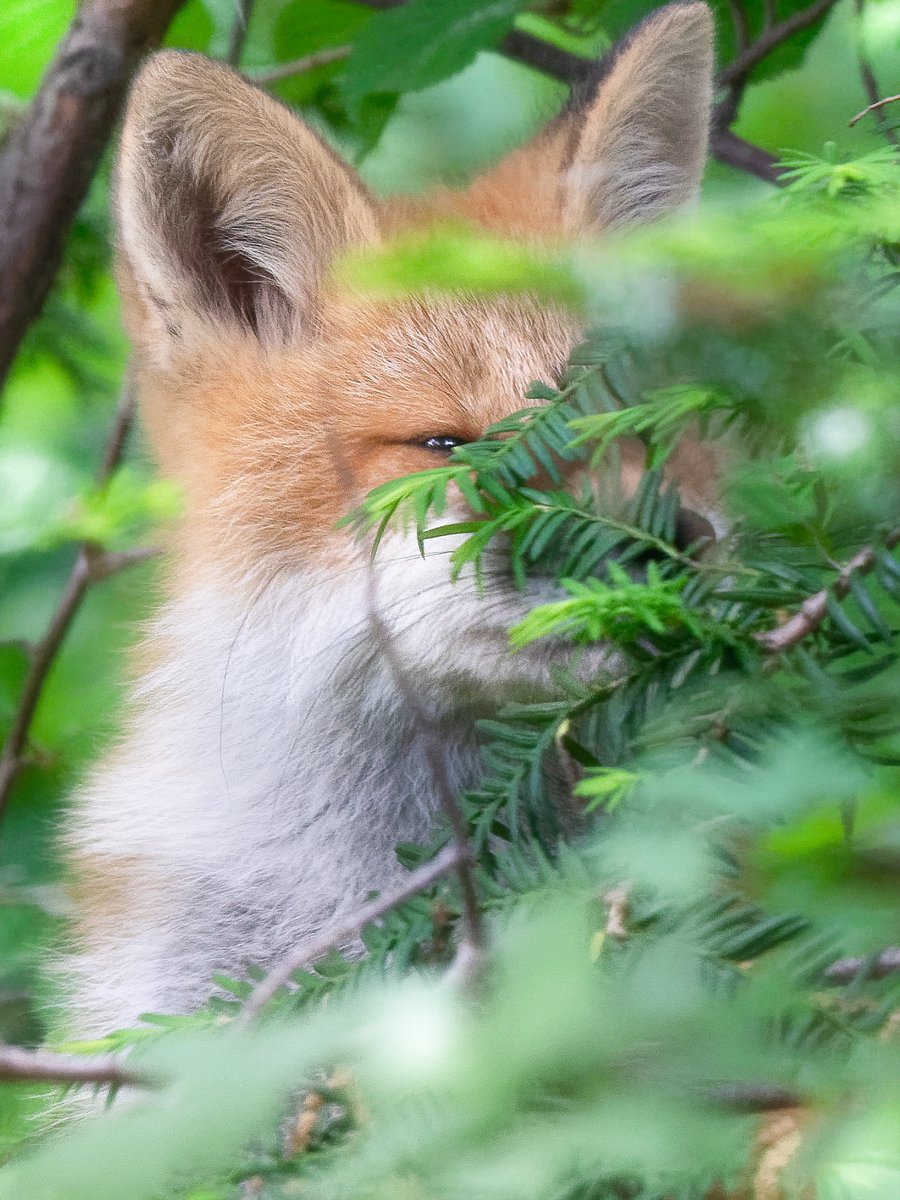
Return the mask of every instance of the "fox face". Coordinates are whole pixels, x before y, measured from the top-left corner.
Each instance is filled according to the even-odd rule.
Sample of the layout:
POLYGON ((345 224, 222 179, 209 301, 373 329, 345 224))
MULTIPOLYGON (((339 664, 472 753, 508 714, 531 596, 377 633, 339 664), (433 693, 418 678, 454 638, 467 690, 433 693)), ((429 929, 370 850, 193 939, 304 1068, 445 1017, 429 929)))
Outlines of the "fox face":
MULTIPOLYGON (((135 87, 125 125, 118 179, 120 274, 128 328, 136 347, 144 418, 162 467, 185 487, 187 516, 179 537, 179 569, 257 580, 261 572, 305 572, 348 581, 360 556, 334 525, 365 492, 380 482, 439 463, 451 446, 479 438, 489 425, 521 407, 530 381, 555 382, 580 332, 569 313, 525 299, 484 301, 462 296, 380 303, 340 288, 328 274, 335 257, 350 247, 377 245, 386 234, 451 218, 531 240, 577 237, 657 216, 696 194, 704 162, 711 87, 711 18, 705 5, 696 3, 663 9, 633 34, 584 104, 574 103, 546 132, 460 193, 442 189, 420 201, 377 202, 354 172, 292 114, 229 70, 193 56, 165 52, 149 62, 135 87)), ((404 615, 397 627, 399 651, 413 622, 413 597, 427 643, 457 678, 468 660, 483 666, 492 682, 520 670, 540 675, 540 663, 507 661, 505 630, 522 613, 523 599, 497 569, 488 604, 448 584, 446 541, 422 559, 411 542, 394 534, 381 555, 380 586, 404 615)), ((413 663, 427 678, 431 674, 418 648, 413 663)))
MULTIPOLYGON (((410 535, 390 533, 374 562, 337 523, 374 485, 443 462, 449 450, 519 409, 531 381, 555 382, 581 332, 570 313, 530 300, 446 295, 384 303, 350 291, 331 270, 348 248, 374 246, 394 232, 451 218, 531 241, 586 236, 659 216, 696 196, 705 158, 711 97, 712 21, 705 3, 674 4, 649 17, 548 129, 461 192, 441 189, 419 200, 380 202, 310 127, 233 71, 193 55, 165 52, 151 58, 135 83, 125 122, 117 174, 118 272, 144 424, 161 469, 183 487, 186 512, 173 537, 167 600, 151 622, 123 738, 77 796, 68 842, 78 899, 73 1009, 80 1032, 126 1025, 146 1011, 183 1011, 209 994, 212 973, 265 965, 402 874, 393 848, 429 835, 438 802, 422 739, 372 621, 372 595, 393 651, 438 722, 449 780, 462 788, 478 772, 473 716, 549 685, 552 644, 510 655, 506 630, 536 598, 515 589, 500 552, 488 562, 486 594, 449 580, 448 538, 430 541, 424 557, 410 535)), ((702 448, 693 445, 673 460, 689 505, 708 513, 714 489, 702 448)), ((616 669, 602 649, 591 669, 616 669)), ((625 475, 641 470, 624 455, 625 475)))

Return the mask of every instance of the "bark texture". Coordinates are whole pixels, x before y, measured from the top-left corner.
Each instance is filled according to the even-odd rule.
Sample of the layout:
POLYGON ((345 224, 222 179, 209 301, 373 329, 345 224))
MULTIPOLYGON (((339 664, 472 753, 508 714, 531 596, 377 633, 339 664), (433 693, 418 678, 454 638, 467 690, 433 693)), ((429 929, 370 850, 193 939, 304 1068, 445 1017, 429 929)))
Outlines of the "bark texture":
POLYGON ((159 43, 183 0, 84 0, 47 71, 33 103, 12 132, 0 158, 0 387, 5 379, 25 331, 40 310, 58 268, 68 229, 85 195, 124 102, 129 84, 143 56, 159 43))

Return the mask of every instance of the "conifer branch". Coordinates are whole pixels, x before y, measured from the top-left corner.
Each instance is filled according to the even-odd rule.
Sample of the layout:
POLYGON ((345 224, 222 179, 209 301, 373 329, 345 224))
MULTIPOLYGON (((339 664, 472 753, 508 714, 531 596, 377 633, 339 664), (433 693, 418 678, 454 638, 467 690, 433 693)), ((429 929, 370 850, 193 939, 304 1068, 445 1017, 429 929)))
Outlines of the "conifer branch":
POLYGON ((456 870, 461 890, 463 937, 460 944, 456 975, 460 984, 471 983, 480 971, 484 954, 483 922, 474 882, 473 855, 463 813, 450 780, 445 753, 440 741, 440 733, 424 708, 417 691, 396 652, 390 631, 383 619, 377 601, 377 576, 370 565, 368 583, 368 618, 387 666, 422 737, 425 755, 442 809, 450 825, 455 852, 456 870))
POLYGON ((888 948, 875 957, 847 957, 837 960, 826 969, 825 978, 830 984, 841 985, 850 983, 862 974, 866 979, 879 980, 900 970, 900 946, 888 948))
MULTIPOLYGON (((819 627, 827 614, 830 597, 840 600, 848 594, 854 577, 867 575, 877 563, 877 550, 868 545, 861 550, 841 569, 837 578, 831 586, 823 589, 808 598, 797 613, 775 629, 755 634, 756 642, 769 654, 782 653, 790 649, 819 627)), ((892 550, 900 541, 900 530, 893 530, 884 540, 885 549, 892 550)))
MULTIPOLYGON (((303 944, 279 961, 256 986, 242 1009, 241 1022, 246 1023, 255 1017, 276 992, 290 981, 291 976, 302 969, 308 969, 331 952, 357 937, 368 926, 445 876, 459 869, 462 859, 459 848, 454 844, 447 847, 432 860, 410 873, 406 880, 394 890, 379 896, 346 918, 335 923, 316 938, 303 944)), ((472 853, 467 847, 466 856, 472 853)))

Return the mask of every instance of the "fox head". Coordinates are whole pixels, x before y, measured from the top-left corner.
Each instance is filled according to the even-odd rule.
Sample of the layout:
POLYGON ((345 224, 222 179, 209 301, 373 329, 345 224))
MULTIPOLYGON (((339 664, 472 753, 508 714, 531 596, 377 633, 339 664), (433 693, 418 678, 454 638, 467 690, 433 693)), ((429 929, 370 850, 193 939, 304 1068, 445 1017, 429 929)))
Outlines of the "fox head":
MULTIPOLYGON (((180 574, 250 580, 277 569, 303 594, 309 577, 333 581, 332 609, 337 626, 363 593, 351 540, 334 526, 364 491, 394 477, 438 464, 451 446, 478 438, 489 425, 521 408, 531 381, 555 382, 581 332, 569 313, 525 299, 482 300, 460 295, 379 303, 336 284, 331 265, 347 248, 373 246, 396 230, 449 217, 522 239, 595 236, 610 228, 653 219, 697 196, 706 154, 712 86, 712 19, 705 3, 672 4, 646 19, 545 132, 460 192, 441 189, 419 201, 380 202, 312 129, 232 70, 194 55, 164 51, 148 61, 133 89, 124 128, 117 178, 119 276, 128 331, 134 346, 143 418, 160 465, 183 487, 187 506, 179 540, 180 574)), ((399 533, 380 555, 388 614, 399 645, 426 679, 468 672, 481 688, 521 669, 507 665, 505 629, 522 613, 523 600, 509 580, 497 578, 483 602, 470 589, 449 587, 445 544, 423 558, 399 533)), ((702 470, 692 465, 697 508, 710 507, 702 470)))

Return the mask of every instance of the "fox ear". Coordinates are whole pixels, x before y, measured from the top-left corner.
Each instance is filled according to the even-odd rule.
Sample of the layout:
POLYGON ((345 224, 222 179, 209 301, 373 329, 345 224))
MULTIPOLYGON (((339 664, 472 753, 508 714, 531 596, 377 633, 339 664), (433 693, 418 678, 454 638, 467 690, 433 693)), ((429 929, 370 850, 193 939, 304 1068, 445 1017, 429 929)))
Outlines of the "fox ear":
POLYGON ((575 119, 574 149, 565 182, 565 220, 570 229, 598 229, 646 221, 660 216, 697 196, 706 158, 712 98, 714 25, 710 11, 705 2, 674 3, 650 15, 613 53, 611 62, 602 65, 600 79, 591 85, 592 98, 586 103, 575 98, 568 114, 575 119))
POLYGON ((143 349, 164 362, 177 344, 224 325, 268 344, 284 343, 307 333, 315 323, 317 292, 330 259, 345 245, 378 239, 375 208, 357 177, 316 135, 278 103, 227 68, 198 56, 168 51, 150 58, 133 87, 123 131, 116 190, 121 279, 129 331, 143 349))

